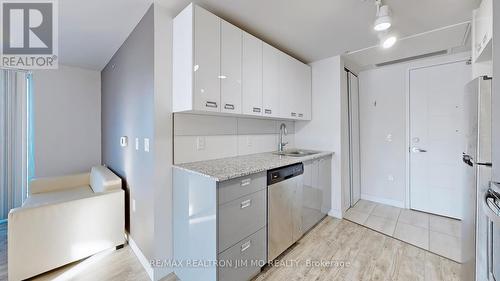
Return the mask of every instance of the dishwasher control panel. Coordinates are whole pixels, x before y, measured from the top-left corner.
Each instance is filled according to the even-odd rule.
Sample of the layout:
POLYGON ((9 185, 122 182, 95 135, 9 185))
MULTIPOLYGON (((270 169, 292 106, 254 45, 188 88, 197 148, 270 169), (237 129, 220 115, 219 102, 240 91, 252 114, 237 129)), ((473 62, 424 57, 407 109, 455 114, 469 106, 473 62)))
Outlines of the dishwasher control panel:
POLYGON ((267 176, 267 184, 268 186, 288 179, 302 174, 304 170, 303 163, 299 163, 297 164, 293 164, 288 166, 277 168, 278 169, 269 170, 267 176))

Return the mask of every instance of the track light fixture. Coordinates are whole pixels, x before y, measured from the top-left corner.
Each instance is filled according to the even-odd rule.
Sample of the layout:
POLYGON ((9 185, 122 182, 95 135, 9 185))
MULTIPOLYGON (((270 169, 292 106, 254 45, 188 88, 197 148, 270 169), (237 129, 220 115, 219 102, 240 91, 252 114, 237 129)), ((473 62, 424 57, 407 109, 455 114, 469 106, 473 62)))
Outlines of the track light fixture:
POLYGON ((373 27, 375 31, 382 31, 386 30, 390 28, 392 24, 392 20, 390 14, 390 10, 389 6, 385 5, 381 6, 377 5, 377 17, 374 23, 373 27))
POLYGON ((376 19, 374 23, 373 27, 375 31, 379 32, 379 35, 381 46, 386 49, 391 47, 397 42, 397 37, 389 34, 388 30, 392 26, 392 22, 391 11, 388 5, 383 5, 382 0, 375 0, 375 2, 377 9, 376 19))

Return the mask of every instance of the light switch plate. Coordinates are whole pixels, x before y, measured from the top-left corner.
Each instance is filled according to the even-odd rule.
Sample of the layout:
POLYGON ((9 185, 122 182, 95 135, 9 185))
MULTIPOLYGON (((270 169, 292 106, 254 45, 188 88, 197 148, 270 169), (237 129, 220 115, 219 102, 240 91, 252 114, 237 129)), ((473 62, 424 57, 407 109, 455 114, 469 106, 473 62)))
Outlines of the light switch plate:
POLYGON ((135 149, 138 150, 139 150, 139 138, 135 138, 135 149))
POLYGON ((206 142, 205 137, 200 137, 202 136, 198 137, 197 138, 197 150, 204 150, 206 145, 206 142))
POLYGON ((120 137, 120 146, 123 147, 127 147, 128 145, 128 138, 127 136, 124 136, 120 137))
POLYGON ((144 138, 144 150, 145 152, 149 152, 150 150, 150 145, 149 140, 148 138, 144 138))

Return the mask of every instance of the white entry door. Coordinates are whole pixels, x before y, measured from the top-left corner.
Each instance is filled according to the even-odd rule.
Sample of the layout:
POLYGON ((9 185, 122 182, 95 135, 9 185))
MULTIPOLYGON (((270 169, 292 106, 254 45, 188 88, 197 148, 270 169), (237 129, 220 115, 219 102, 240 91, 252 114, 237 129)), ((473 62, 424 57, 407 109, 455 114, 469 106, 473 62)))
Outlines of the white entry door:
POLYGON ((471 67, 464 61, 451 63, 410 70, 409 84, 410 94, 410 208, 422 211, 460 219, 462 215, 462 192, 466 184, 465 177, 466 169, 462 162, 462 155, 465 145, 465 138, 464 129, 465 121, 463 105, 465 92, 464 88, 471 77, 471 67))

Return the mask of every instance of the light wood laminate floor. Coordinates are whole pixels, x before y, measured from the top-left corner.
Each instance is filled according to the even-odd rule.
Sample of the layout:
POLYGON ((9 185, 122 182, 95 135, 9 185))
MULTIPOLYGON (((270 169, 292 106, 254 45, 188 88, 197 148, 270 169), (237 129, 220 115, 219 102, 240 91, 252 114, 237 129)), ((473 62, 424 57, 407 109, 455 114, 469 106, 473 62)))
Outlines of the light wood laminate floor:
MULTIPOLYGON (((443 281, 459 280, 460 265, 456 263, 426 251, 351 222, 327 217, 301 239, 290 249, 280 257, 281 263, 271 266, 266 266, 263 272, 254 279, 254 281, 270 280, 275 281, 310 280, 346 281, 377 280, 402 280, 407 281, 416 280, 443 281), (334 263, 326 264, 330 261, 334 263)), ((126 246, 119 250, 107 251, 84 260, 63 267, 36 277, 32 280, 117 280, 124 281, 128 280, 141 281, 150 280, 130 248, 126 246)), ((0 280, 7 280, 7 225, 3 223, 0 227, 0 280)), ((172 277, 165 280, 172 281, 172 277)))
POLYGON ((295 266, 287 266, 282 263, 272 267, 268 266, 254 281, 270 280, 275 281, 310 280, 319 281, 339 281, 386 280, 397 281, 426 280, 431 281, 450 280, 460 280, 460 264, 393 238, 346 220, 340 220, 327 217, 300 240, 286 253, 279 258, 284 261, 296 261, 300 263, 295 266), (326 263, 320 264, 321 260, 326 263), (328 264, 329 261, 334 263, 328 264))

